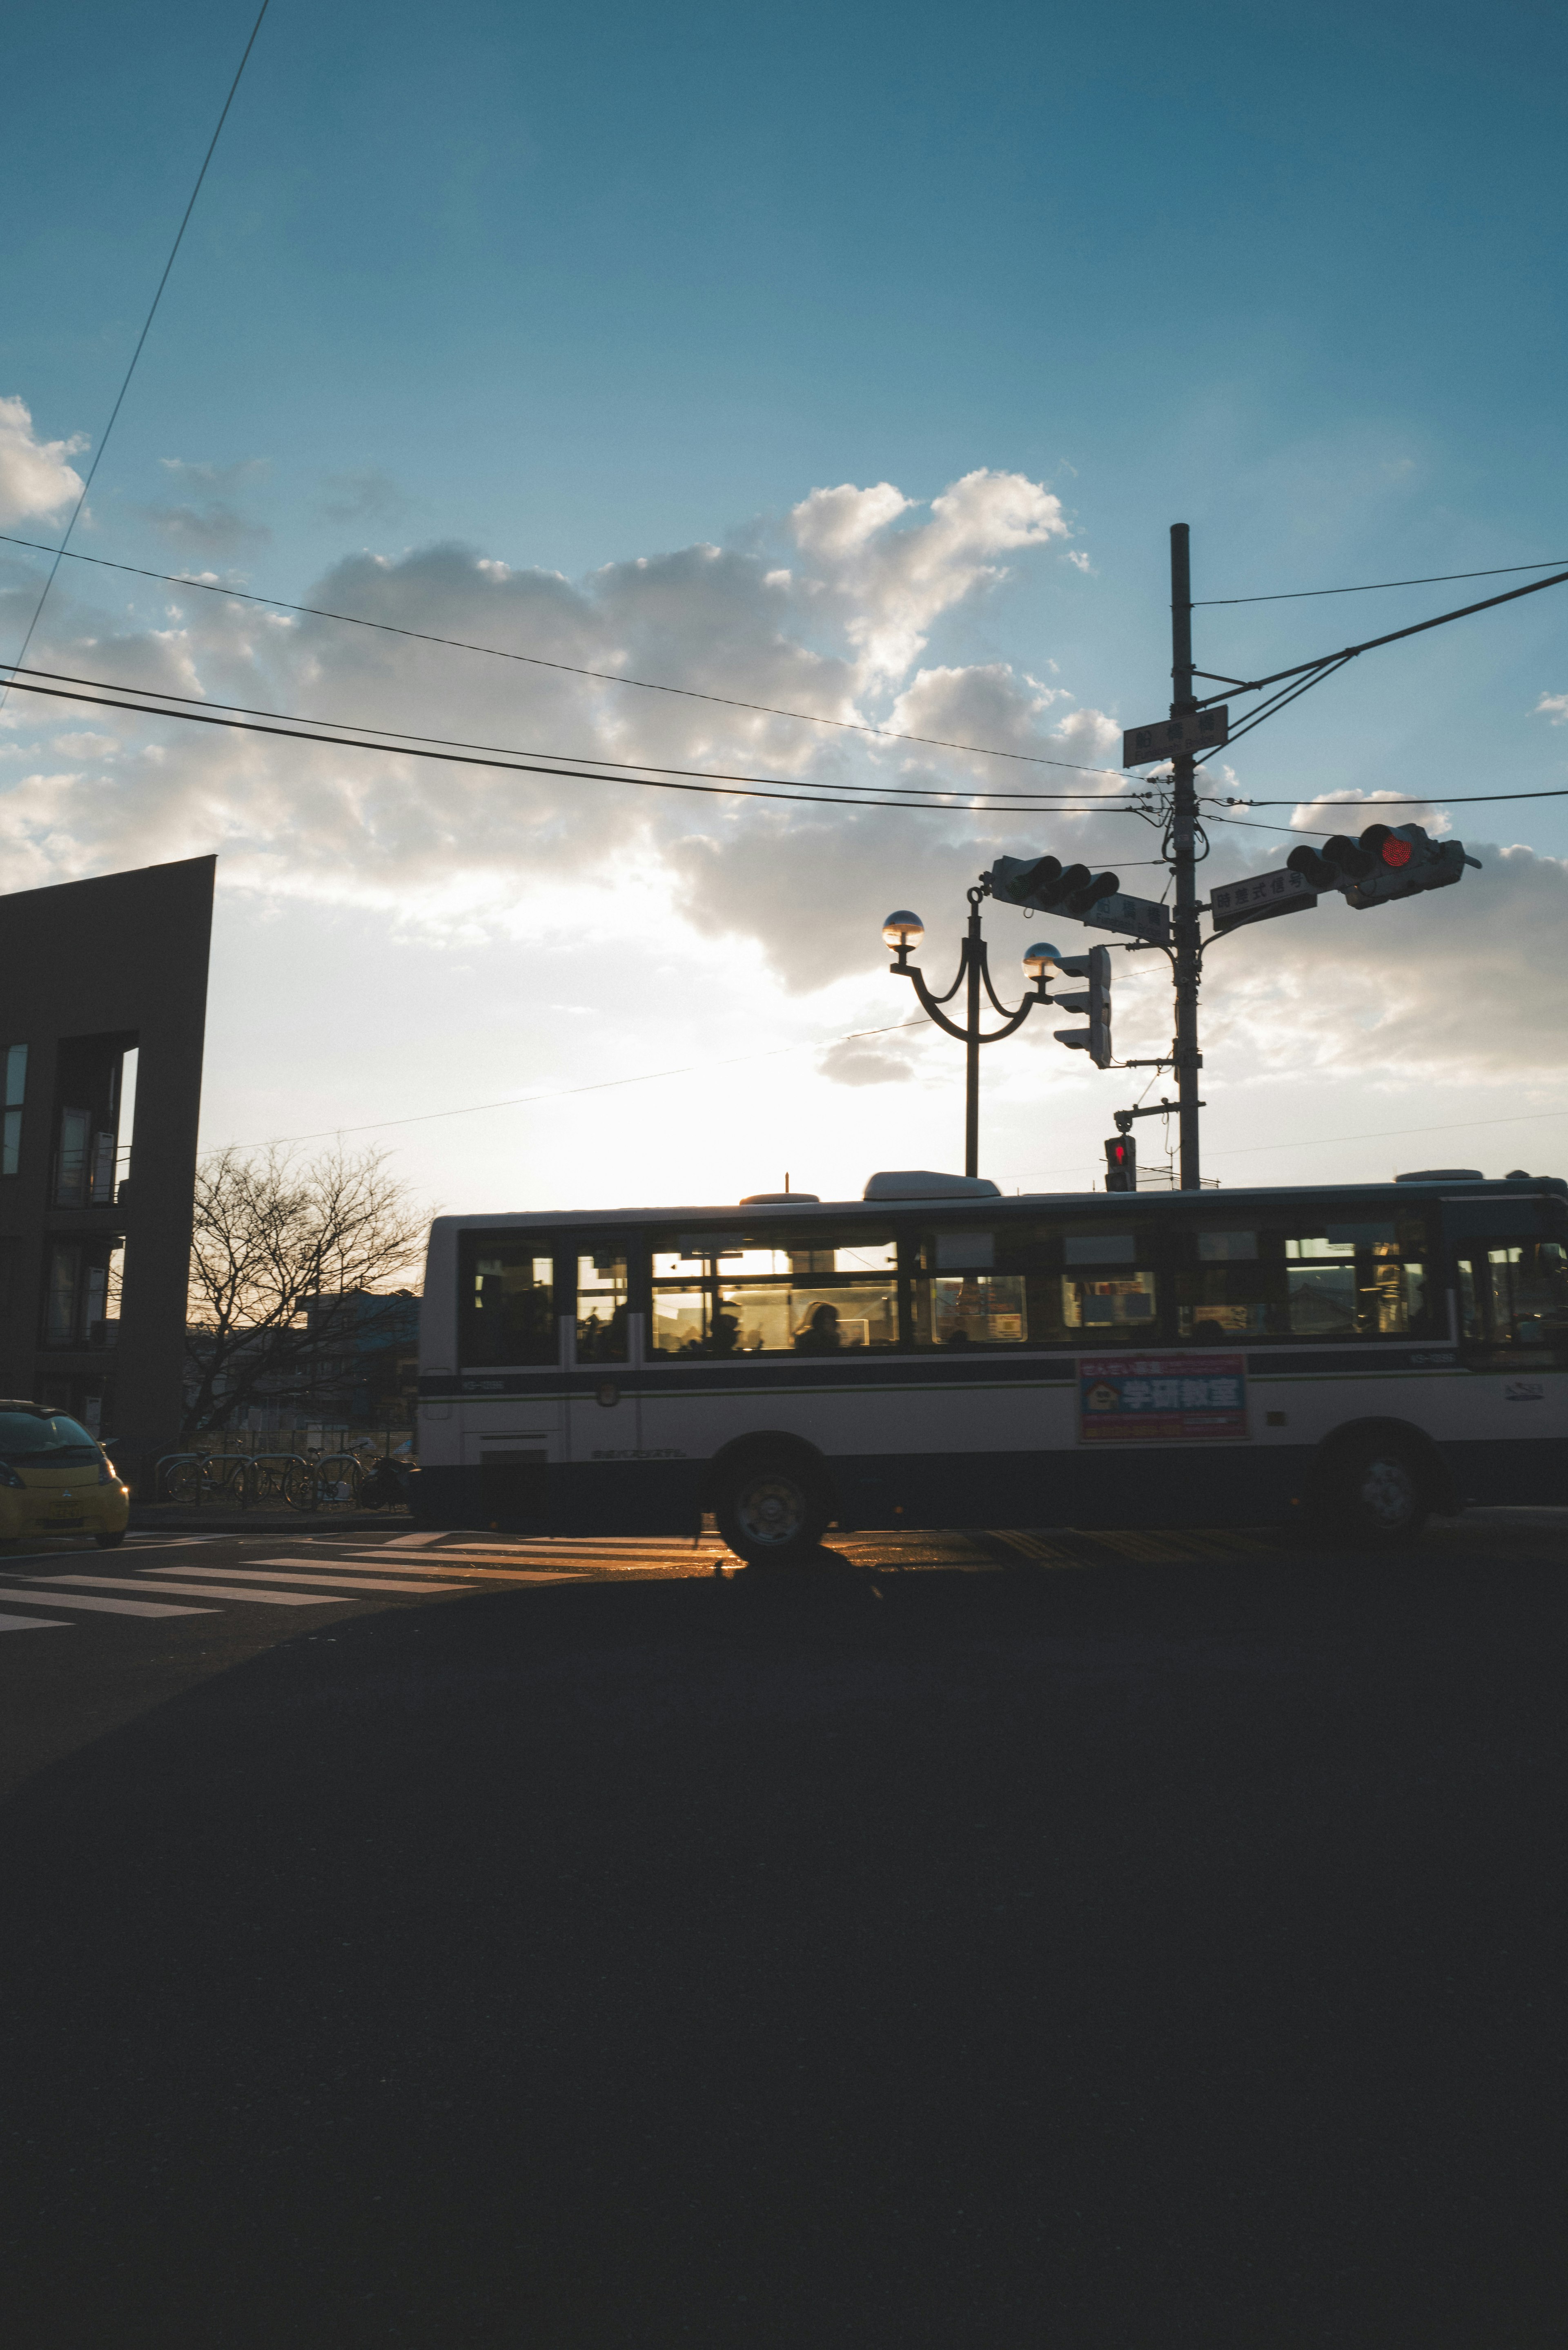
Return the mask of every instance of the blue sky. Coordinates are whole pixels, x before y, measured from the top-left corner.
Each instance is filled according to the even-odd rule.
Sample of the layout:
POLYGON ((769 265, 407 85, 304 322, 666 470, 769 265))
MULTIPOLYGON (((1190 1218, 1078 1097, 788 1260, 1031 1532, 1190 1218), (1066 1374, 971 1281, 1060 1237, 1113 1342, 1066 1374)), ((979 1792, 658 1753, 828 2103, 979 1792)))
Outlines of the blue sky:
MULTIPOLYGON (((1056 499, 1060 527, 992 550, 915 622, 906 669, 857 681, 857 708, 881 717, 924 668, 1033 679, 1120 724, 1157 715, 1166 700, 1165 527, 1189 520, 1199 595, 1243 595, 1564 556, 1561 100, 1568 23, 1547 5, 1053 8, 327 8, 274 0, 76 546, 301 597, 367 548, 394 565, 403 614, 453 615, 421 552, 442 543, 572 582, 704 546, 801 567, 794 514, 816 489, 897 484, 896 536, 965 476, 1018 477, 1056 499)), ((468 858, 404 851, 395 890, 337 822, 316 838, 278 782, 287 858, 256 838, 267 779, 212 764, 160 801, 124 733, 88 783, 30 722, 7 745, 19 781, 13 885, 215 846, 225 855, 206 1128, 219 1141, 462 1099, 832 1036, 888 1002, 874 941, 883 904, 920 885, 956 934, 971 829, 950 821, 951 882, 927 819, 907 859, 890 833, 845 847, 869 946, 801 962, 816 860, 842 861, 831 836, 806 839, 790 905, 746 914, 750 847, 737 837, 717 901, 668 827, 606 876, 587 826, 568 858, 485 895, 483 806, 468 858), (631 920, 639 942, 634 1006, 616 943, 631 920), (315 1035, 364 1034, 349 1066, 315 1035)), ((98 438, 254 11, 29 11, 8 35, 7 293, 0 320, 0 396, 23 400, 39 442, 98 438)), ((1453 897, 1362 922, 1339 907, 1246 946, 1248 985, 1215 976, 1210 1132, 1241 1150, 1264 1079, 1272 1140, 1412 1123, 1408 1092, 1458 1118, 1477 1076, 1556 1102, 1555 1057, 1539 1040, 1497 1062, 1486 943, 1520 927, 1472 874, 1463 918, 1473 1024, 1453 1025, 1453 897), (1363 1104, 1349 1115, 1334 1053, 1348 1027, 1363 1104), (1310 1072, 1291 1062, 1303 1023, 1318 1023, 1310 1072)), ((1316 792, 1545 790, 1568 783, 1568 732, 1542 700, 1568 692, 1563 589, 1359 663, 1237 751, 1234 788, 1298 801, 1316 792)), ((951 1068, 924 1045, 896 1073, 839 1084, 803 1051, 767 1087, 770 1150, 815 1148, 828 1189, 857 1188, 867 1152, 952 1159, 951 1068)), ((577 1196, 618 1144, 615 1121, 587 1109, 395 1137, 407 1172, 453 1205, 577 1196)), ((1112 1087, 1031 1046, 995 1082, 999 1179, 1096 1160, 1112 1087)), ((1243 674, 1421 617, 1468 592, 1420 589, 1199 615, 1199 660, 1243 674)), ((731 1155, 690 1142, 697 1089, 644 1092, 642 1146, 669 1196, 724 1195, 731 1155)), ((67 567, 54 649, 207 624, 123 583, 91 597, 67 567)), ((1450 814, 1461 837, 1568 854, 1568 802, 1450 814)), ((637 646, 684 677, 715 628, 676 579, 637 646)), ((794 616, 792 642, 841 654, 865 577, 835 573, 794 616)), ((500 696, 485 683, 487 723, 603 727, 603 712, 500 696)), ((1276 861, 1272 835, 1217 836, 1217 879, 1276 861)), ((1521 982, 1563 1005, 1544 910, 1521 982)), ((1316 1147, 1274 1174, 1384 1171, 1316 1147)), ((320 692, 376 696, 387 679, 328 663, 320 692)), ((0 574, 7 628, 27 605, 23 565, 0 574)), ((210 636, 189 650, 202 691, 220 691, 210 636)), ((5 525, 47 540, 60 509, 5 525)))

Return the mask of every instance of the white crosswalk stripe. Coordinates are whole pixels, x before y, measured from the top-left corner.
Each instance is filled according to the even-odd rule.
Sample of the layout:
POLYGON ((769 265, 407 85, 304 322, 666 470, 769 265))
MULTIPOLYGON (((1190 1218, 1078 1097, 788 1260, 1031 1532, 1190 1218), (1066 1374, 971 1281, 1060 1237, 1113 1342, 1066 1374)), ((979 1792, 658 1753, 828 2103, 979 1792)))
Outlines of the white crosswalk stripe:
POLYGON ((37 1617, 25 1617, 0 1615, 0 1634, 33 1628, 72 1628, 64 1619, 37 1617))
POLYGON ((23 1588, 7 1588, 5 1597, 14 1604, 36 1600, 37 1605, 153 1618, 192 1615, 213 1612, 211 1607, 196 1607, 183 1605, 93 1596, 80 1592, 52 1589, 35 1593, 23 1588))
POLYGON ((267 1588, 260 1590, 163 1578, 148 1573, 135 1578, 70 1575, 34 1578, 54 1591, 56 1586, 66 1585, 126 1590, 149 1590, 160 1593, 211 1600, 225 1599, 286 1606, 332 1604, 327 1596, 267 1588))
MULTIPOLYGON (((367 1574, 348 1574, 327 1569, 300 1573, 213 1567, 182 1569, 182 1574, 235 1585, 252 1580, 267 1585, 296 1583, 328 1586, 348 1591, 437 1593, 464 1587, 454 1578, 446 1582, 414 1579, 411 1568, 409 1577, 379 1577, 367 1574)), ((236 1590, 231 1596, 242 1598, 259 1595, 236 1590)), ((301 1562, 290 1561, 290 1567, 298 1567, 301 1562)))

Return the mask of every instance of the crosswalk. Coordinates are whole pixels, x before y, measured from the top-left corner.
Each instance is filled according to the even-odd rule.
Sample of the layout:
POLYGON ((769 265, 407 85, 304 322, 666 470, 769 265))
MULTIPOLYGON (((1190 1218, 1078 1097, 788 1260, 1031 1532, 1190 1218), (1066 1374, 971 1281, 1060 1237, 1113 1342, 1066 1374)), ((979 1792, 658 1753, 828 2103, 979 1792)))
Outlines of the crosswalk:
POLYGON ((472 1542, 428 1532, 367 1544, 336 1540, 316 1546, 306 1538, 286 1555, 232 1565, 191 1555, 224 1544, 224 1536, 129 1536, 123 1552, 97 1571, 66 1564, 57 1551, 0 1560, 0 1634, 44 1628, 64 1629, 83 1617, 111 1616, 151 1621, 213 1615, 228 1607, 308 1609, 349 1605, 357 1598, 384 1606, 388 1597, 425 1598, 498 1586, 564 1583, 616 1575, 667 1578, 674 1574, 711 1573, 732 1556, 720 1541, 649 1542, 631 1537, 577 1542, 472 1542), (158 1560, 140 1568, 126 1555, 139 1547, 155 1549, 158 1560), (45 1608, 47 1613, 15 1613, 26 1606, 45 1608))
MULTIPOLYGON (((234 1537, 200 1534, 131 1534, 122 1549, 90 1571, 80 1550, 67 1558, 58 1550, 0 1559, 0 1633, 64 1628, 94 1617, 115 1617, 151 1623, 258 1609, 304 1610, 482 1592, 597 1580, 663 1579, 715 1575, 738 1565, 722 1540, 706 1530, 699 1539, 618 1537, 485 1538, 439 1531, 421 1531, 373 1541, 302 1536, 274 1556, 244 1552, 244 1564, 232 1562, 234 1537), (157 1554, 138 1566, 137 1550, 157 1554), (232 1564, 210 1553, 229 1551, 232 1564)), ((833 1537, 835 1547, 858 1568, 892 1573, 945 1568, 981 1574, 1012 1565, 1039 1570, 1095 1568, 1118 1562, 1172 1565, 1262 1555, 1276 1545, 1259 1530, 1201 1529, 1168 1532, 917 1534, 833 1537)))

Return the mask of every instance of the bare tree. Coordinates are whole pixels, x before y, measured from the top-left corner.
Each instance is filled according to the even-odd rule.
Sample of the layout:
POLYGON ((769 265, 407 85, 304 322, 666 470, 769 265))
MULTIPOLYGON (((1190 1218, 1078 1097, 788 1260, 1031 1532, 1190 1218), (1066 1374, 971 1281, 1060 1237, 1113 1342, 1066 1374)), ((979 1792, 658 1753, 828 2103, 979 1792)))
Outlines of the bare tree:
POLYGON ((195 1378, 184 1424, 188 1430, 223 1429, 258 1402, 303 1401, 314 1383, 324 1354, 350 1329, 360 1295, 381 1288, 419 1262, 428 1220, 408 1187, 386 1172, 387 1152, 372 1149, 354 1157, 338 1149, 302 1167, 283 1147, 255 1152, 226 1149, 204 1158, 197 1171, 187 1350, 195 1378))

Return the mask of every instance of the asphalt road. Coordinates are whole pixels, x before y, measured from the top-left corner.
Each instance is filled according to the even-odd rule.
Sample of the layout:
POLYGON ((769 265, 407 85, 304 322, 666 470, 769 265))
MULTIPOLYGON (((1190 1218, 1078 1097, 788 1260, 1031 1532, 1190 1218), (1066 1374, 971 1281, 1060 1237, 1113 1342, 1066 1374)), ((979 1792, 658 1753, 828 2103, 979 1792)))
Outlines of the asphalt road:
POLYGON ((1179 2345, 1560 2345, 1566 2327, 1563 1818, 1568 1786, 1568 1513, 1482 1513, 1389 1559, 1262 1536, 1027 1534, 845 1541, 798 1580, 715 1574, 720 1547, 244 1536, 0 1560, 5 2213, 0 2314, 19 2350, 389 2345, 644 2350, 644 2345, 1062 2345, 1064 2350, 1179 2345))

